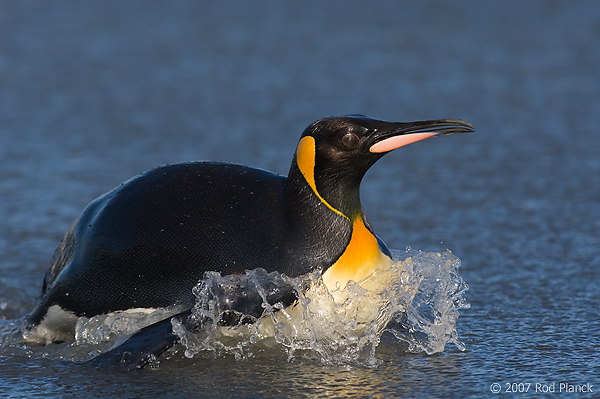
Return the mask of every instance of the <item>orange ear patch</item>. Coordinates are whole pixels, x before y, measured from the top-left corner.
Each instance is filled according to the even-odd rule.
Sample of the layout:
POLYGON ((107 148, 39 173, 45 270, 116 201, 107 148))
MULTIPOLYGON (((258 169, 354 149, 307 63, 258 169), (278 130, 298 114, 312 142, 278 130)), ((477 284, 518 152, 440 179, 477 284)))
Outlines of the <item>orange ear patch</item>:
POLYGON ((316 146, 315 139, 311 136, 305 136, 299 142, 296 153, 296 162, 302 174, 309 185, 321 202, 334 212, 348 219, 348 217, 344 215, 339 211, 331 206, 320 194, 317 190, 314 173, 315 168, 316 146))

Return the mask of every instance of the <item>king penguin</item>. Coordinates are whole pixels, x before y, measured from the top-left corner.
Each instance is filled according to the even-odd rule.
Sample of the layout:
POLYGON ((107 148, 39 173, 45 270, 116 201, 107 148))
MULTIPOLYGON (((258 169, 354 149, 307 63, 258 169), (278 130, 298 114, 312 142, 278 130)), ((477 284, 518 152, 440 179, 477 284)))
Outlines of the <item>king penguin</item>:
MULTIPOLYGON (((324 284, 331 290, 344 286, 350 281, 359 282, 367 278, 378 268, 392 263, 390 252, 384 242, 375 235, 360 202, 360 183, 367 170, 380 158, 394 149, 431 137, 473 131, 473 126, 457 118, 406 123, 381 121, 360 115, 322 118, 307 127, 300 138, 287 177, 251 167, 217 162, 191 162, 158 167, 132 178, 90 203, 69 229, 56 250, 43 283, 42 295, 27 318, 27 340, 41 344, 57 341, 73 341, 77 317, 89 317, 123 310, 177 307, 185 316, 194 305, 195 299, 192 290, 207 271, 216 271, 223 275, 242 274, 247 270, 263 268, 268 272, 276 271, 294 277, 320 269, 324 284)), ((295 301, 295 290, 274 290, 268 301, 289 306, 295 301)), ((172 340, 151 352, 159 353, 175 339, 170 336, 170 323, 163 323, 163 333, 172 340)), ((251 309, 259 314, 262 310, 261 301, 251 309)))

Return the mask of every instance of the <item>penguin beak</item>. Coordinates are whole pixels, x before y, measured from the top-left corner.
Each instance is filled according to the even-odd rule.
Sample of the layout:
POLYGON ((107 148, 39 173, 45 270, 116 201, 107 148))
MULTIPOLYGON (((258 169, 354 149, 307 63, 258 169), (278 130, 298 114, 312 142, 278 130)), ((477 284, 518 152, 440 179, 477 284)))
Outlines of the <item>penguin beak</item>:
POLYGON ((381 129, 377 129, 375 136, 375 141, 368 150, 372 153, 385 153, 409 144, 426 139, 430 137, 437 136, 468 132, 474 132, 474 128, 471 124, 459 119, 442 119, 440 120, 434 120, 405 123, 395 123, 391 124, 390 128, 381 129))

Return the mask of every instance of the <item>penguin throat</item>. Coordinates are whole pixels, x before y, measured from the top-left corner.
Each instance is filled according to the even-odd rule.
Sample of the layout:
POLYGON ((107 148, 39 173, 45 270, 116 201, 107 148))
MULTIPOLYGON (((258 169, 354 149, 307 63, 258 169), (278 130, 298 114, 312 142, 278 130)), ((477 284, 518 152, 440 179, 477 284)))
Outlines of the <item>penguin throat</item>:
POLYGON ((350 219, 348 217, 328 203, 321 195, 317 189, 314 175, 316 154, 316 146, 315 139, 311 136, 305 136, 299 142, 296 153, 296 162, 301 173, 312 190, 319 200, 331 210, 347 219, 350 219))
POLYGON ((311 189, 321 202, 334 212, 349 221, 352 226, 352 232, 349 242, 340 256, 323 274, 323 281, 336 300, 343 300, 340 294, 350 281, 369 284, 366 280, 370 279, 377 270, 388 269, 393 261, 381 251, 377 238, 366 226, 362 214, 362 207, 354 214, 347 215, 332 206, 322 197, 317 188, 314 175, 315 169, 316 143, 312 136, 305 136, 299 142, 296 154, 296 163, 301 173, 311 189))
POLYGON ((350 241, 342 254, 335 263, 326 270, 323 275, 323 280, 329 291, 334 292, 343 289, 347 286, 348 282, 353 281, 360 284, 369 279, 378 270, 383 270, 388 269, 391 265, 391 259, 381 251, 376 237, 365 225, 362 217, 357 217, 353 222, 352 233, 350 241))

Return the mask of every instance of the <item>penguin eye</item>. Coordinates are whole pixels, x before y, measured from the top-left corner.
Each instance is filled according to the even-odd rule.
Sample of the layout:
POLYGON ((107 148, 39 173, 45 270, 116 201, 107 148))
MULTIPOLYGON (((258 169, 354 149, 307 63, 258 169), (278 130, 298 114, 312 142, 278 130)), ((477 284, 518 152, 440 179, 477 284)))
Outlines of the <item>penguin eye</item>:
POLYGON ((357 145, 359 141, 359 137, 355 134, 350 132, 348 132, 343 135, 341 139, 341 143, 347 148, 353 148, 357 145))

